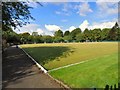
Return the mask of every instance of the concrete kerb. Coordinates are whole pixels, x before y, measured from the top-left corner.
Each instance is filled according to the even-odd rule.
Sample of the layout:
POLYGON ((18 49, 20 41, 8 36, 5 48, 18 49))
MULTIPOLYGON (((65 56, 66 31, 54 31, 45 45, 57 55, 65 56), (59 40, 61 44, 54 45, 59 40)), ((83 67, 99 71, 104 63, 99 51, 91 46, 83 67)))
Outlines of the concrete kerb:
POLYGON ((45 73, 47 73, 47 70, 45 69, 38 63, 27 53, 26 52, 25 50, 24 50, 19 46, 20 49, 32 60, 37 66, 39 68, 45 73))
POLYGON ((54 78, 50 75, 47 73, 46 74, 56 82, 60 84, 62 87, 63 85, 65 89, 72 90, 71 88, 62 82, 54 78))
POLYGON ((54 78, 46 72, 49 72, 45 69, 38 63, 31 57, 28 53, 19 46, 18 46, 30 59, 35 63, 38 68, 39 68, 52 79, 56 82, 60 84, 60 85, 66 89, 71 90, 71 88, 66 85, 62 82, 54 78))

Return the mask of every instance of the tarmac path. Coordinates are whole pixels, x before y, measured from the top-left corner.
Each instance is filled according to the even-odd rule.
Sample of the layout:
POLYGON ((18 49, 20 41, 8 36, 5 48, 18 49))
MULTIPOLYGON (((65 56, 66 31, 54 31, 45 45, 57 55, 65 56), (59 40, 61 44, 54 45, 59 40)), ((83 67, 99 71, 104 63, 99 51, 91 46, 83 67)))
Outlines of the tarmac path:
POLYGON ((6 88, 57 88, 64 89, 64 87, 55 81, 42 71, 37 68, 35 64, 21 49, 14 47, 10 47, 3 53, 2 68, 2 72, 3 72, 2 74, 3 86, 1 87, 6 88))

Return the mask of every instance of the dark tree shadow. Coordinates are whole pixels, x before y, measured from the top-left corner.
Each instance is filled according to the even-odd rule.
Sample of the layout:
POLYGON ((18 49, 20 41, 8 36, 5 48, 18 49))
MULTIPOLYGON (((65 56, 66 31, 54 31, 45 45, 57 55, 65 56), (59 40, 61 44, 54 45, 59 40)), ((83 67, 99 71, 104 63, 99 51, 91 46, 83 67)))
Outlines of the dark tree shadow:
MULTIPOLYGON (((32 67, 35 67, 35 63, 29 58, 28 57, 22 50, 14 47, 11 47, 9 48, 5 51, 4 52, 2 55, 3 58, 2 63, 2 87, 4 88, 8 86, 10 82, 13 83, 17 83, 15 82, 19 83, 24 79, 27 77, 28 79, 29 75, 31 79, 31 76, 35 77, 33 76, 40 73, 44 73, 43 72, 34 68, 32 67), (32 70, 34 69, 35 69, 35 70, 32 70)), ((65 57, 71 53, 74 51, 72 51, 67 47, 41 47, 39 48, 30 48, 29 47, 30 51, 33 49, 36 51, 34 52, 28 52, 32 54, 30 55, 34 55, 37 56, 35 60, 40 60, 39 62, 43 64, 49 62, 47 61, 55 59, 61 56, 65 57)))
POLYGON ((13 82, 17 80, 21 81, 20 80, 20 79, 30 76, 34 75, 39 72, 34 72, 36 71, 32 70, 32 68, 35 64, 32 60, 31 61, 29 57, 28 59, 28 56, 24 54, 24 52, 20 49, 9 47, 11 48, 9 48, 3 53, 2 58, 3 56, 2 65, 2 84, 3 82, 2 87, 4 88, 11 82, 13 82))
POLYGON ((49 62, 50 61, 54 60, 55 59, 59 61, 59 57, 66 57, 70 55, 70 54, 74 52, 73 49, 68 48, 70 47, 60 46, 56 46, 52 47, 54 46, 49 47, 51 46, 47 46, 45 47, 36 47, 28 48, 24 48, 36 61, 43 65, 49 62))

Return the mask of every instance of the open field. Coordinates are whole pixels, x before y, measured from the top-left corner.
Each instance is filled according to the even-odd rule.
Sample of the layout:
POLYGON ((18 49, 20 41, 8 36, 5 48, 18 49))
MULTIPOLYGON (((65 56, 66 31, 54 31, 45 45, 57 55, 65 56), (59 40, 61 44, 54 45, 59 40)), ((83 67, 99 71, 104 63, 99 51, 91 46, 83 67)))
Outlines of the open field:
POLYGON ((100 43, 94 42, 96 43, 71 43, 49 44, 31 44, 21 45, 22 48, 26 51, 37 61, 41 64, 47 69, 49 70, 63 66, 72 64, 84 61, 86 61, 86 62, 75 65, 57 70, 53 71, 50 71, 49 74, 53 76, 55 78, 61 81, 71 87, 74 88, 78 87, 79 88, 91 88, 95 87, 102 88, 106 86, 104 85, 113 85, 118 83, 118 43, 116 42, 98 42, 100 43))
POLYGON ((89 88, 91 87, 92 88, 96 87, 99 88, 104 88, 106 84, 111 85, 113 85, 118 83, 118 57, 116 53, 109 55, 94 59, 91 60, 87 62, 83 63, 73 66, 61 69, 54 71, 48 72, 55 78, 56 78, 61 81, 73 88, 86 88, 84 87, 89 88))
POLYGON ((118 49, 118 48, 117 44, 119 43, 114 43, 110 42, 106 43, 105 42, 99 43, 95 42, 97 43, 74 43, 66 44, 68 43, 54 44, 31 44, 21 45, 22 48, 24 48, 24 50, 28 52, 31 56, 41 64, 47 69, 49 70, 55 68, 56 68, 67 65, 79 62, 86 60, 91 60, 91 59, 100 57, 105 55, 109 55, 113 53, 116 53, 118 49))

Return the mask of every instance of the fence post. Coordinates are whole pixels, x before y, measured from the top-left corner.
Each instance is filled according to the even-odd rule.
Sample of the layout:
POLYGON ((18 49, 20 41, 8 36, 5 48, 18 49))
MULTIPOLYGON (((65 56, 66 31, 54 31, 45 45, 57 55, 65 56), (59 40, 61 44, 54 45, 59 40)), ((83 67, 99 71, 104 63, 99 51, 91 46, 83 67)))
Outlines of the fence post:
POLYGON ((114 84, 114 90, 118 90, 116 88, 116 84, 114 84))
POLYGON ((110 90, 112 90, 112 86, 111 84, 110 90))
POLYGON ((109 90, 109 85, 106 85, 105 90, 109 90))

